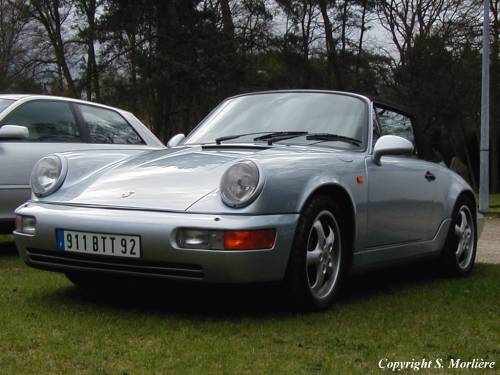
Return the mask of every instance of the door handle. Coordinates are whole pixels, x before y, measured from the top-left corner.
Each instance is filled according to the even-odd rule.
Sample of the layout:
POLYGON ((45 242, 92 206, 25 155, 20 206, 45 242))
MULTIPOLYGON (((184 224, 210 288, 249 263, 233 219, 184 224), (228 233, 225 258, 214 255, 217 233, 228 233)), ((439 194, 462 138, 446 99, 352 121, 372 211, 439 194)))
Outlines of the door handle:
POLYGON ((429 171, 427 171, 425 175, 425 178, 430 182, 435 180, 436 178, 434 174, 429 171))

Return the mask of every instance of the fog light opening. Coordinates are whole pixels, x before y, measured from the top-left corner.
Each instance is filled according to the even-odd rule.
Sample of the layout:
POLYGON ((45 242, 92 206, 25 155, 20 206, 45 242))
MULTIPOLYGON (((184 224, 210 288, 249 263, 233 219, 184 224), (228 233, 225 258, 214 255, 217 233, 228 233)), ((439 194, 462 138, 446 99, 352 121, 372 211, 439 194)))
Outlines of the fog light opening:
POLYGON ((15 224, 15 229, 17 232, 26 234, 33 235, 36 233, 36 218, 32 216, 17 215, 16 217, 15 224))
POLYGON ((275 245, 276 233, 276 229, 254 230, 212 230, 188 228, 182 228, 177 230, 176 241, 179 248, 189 249, 210 250, 266 250, 273 249, 275 245))
POLYGON ((177 245, 182 248, 193 249, 207 249, 223 250, 223 232, 219 231, 208 230, 200 229, 179 229, 177 232, 177 245))

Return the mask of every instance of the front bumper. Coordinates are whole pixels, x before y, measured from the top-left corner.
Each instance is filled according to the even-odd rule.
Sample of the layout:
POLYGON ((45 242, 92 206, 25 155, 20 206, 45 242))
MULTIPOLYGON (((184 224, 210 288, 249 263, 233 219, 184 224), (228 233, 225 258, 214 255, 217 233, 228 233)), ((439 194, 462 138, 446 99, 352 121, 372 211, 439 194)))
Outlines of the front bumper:
POLYGON ((16 214, 34 216, 37 220, 35 236, 14 232, 16 244, 22 258, 28 265, 38 268, 60 272, 87 271, 175 279, 196 280, 210 282, 233 283, 258 282, 280 280, 284 277, 299 214, 261 215, 217 215, 126 210, 81 207, 35 203, 29 203, 17 209, 16 214), (277 233, 275 247, 269 250, 229 251, 213 250, 179 249, 174 240, 175 229, 183 227, 224 230, 246 230, 275 228, 277 233), (63 229, 101 233, 141 235, 142 259, 134 259, 84 254, 75 254, 57 250, 56 229, 63 229))

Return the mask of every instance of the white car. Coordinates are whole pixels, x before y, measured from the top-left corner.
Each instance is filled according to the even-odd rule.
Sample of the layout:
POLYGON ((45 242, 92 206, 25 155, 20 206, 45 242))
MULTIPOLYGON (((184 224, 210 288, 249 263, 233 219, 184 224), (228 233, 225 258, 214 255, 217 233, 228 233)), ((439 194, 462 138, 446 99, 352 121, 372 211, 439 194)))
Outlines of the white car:
POLYGON ((56 152, 92 150, 111 150, 122 151, 134 149, 138 152, 153 148, 165 148, 161 141, 130 112, 90 102, 67 98, 50 96, 5 94, 0 96, 0 233, 10 233, 14 228, 14 209, 30 198, 29 178, 34 165, 38 160, 47 155, 56 152))

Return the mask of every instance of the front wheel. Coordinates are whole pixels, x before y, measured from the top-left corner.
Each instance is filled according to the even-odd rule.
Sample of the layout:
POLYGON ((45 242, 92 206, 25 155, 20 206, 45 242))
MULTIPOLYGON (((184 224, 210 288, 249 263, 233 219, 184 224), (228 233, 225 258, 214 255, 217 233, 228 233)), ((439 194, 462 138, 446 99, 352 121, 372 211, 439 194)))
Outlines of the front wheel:
POLYGON ((301 214, 292 247, 285 281, 287 292, 294 303, 305 309, 329 307, 333 302, 338 292, 345 269, 346 259, 342 237, 342 222, 336 204, 329 198, 322 196, 317 196, 312 199, 301 214))
POLYGON ((443 267, 446 273, 456 276, 467 276, 472 270, 475 260, 477 244, 476 216, 474 206, 468 199, 460 198, 457 202, 453 213, 451 226, 448 235, 442 254, 442 261, 443 267))

